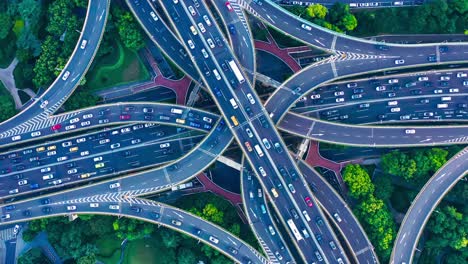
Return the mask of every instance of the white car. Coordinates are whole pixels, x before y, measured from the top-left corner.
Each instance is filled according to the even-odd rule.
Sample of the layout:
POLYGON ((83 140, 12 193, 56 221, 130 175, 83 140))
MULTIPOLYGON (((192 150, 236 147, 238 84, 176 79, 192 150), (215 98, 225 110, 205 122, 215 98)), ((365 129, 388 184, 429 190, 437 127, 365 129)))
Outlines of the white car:
POLYGON ((376 89, 376 91, 385 91, 386 89, 386 87, 384 86, 378 86, 374 89, 376 89))
POLYGON ((82 42, 80 46, 81 49, 85 49, 85 48, 87 44, 87 40, 82 40, 82 42))
POLYGON ((399 60, 395 60, 394 62, 396 65, 400 65, 405 63, 406 62, 402 59, 397 59, 399 60))
POLYGON ((74 205, 70 205, 72 206, 67 206, 67 210, 69 211, 73 211, 76 210, 76 206, 74 205))
POLYGON ((15 235, 19 232, 20 226, 19 225, 15 225, 14 227, 13 234, 15 234, 15 235))
POLYGON ((188 6, 188 9, 193 17, 194 16, 196 15, 195 9, 191 6, 188 6))
POLYGON ((450 76, 440 76, 440 80, 443 81, 449 81, 451 79, 450 76))
POLYGON ((158 18, 156 14, 152 11, 150 11, 150 14, 154 21, 158 21, 158 18))
POLYGON ((75 168, 76 169, 71 169, 67 171, 68 174, 72 174, 77 173, 77 169, 75 168))
POLYGON ((439 94, 443 93, 443 90, 441 89, 435 89, 434 92, 434 94, 439 94))
POLYGON ((99 203, 91 203, 89 204, 91 208, 95 208, 99 207, 99 203))
POLYGON ((458 93, 459 91, 459 89, 457 88, 453 88, 449 89, 449 92, 452 93, 458 93))
POLYGON ((70 120, 70 124, 72 124, 80 121, 81 120, 77 117, 78 118, 74 118, 70 120))
POLYGON ((83 119, 88 119, 93 117, 93 114, 85 114, 87 115, 83 115, 83 119))
POLYGON ((119 210, 119 205, 109 205, 109 209, 115 210, 119 210))
POLYGON ((202 49, 201 51, 203 55, 204 58, 208 58, 209 56, 205 49, 202 49))
POLYGON ((389 79, 388 82, 390 84, 394 84, 399 82, 399 80, 397 79, 389 79))
POLYGON ((76 125, 70 125, 68 126, 67 127, 66 125, 65 130, 69 130, 77 128, 76 127, 76 125))
POLYGON ((97 157, 96 157, 92 160, 95 162, 102 161, 103 159, 103 157, 101 156, 97 157))
POLYGON ((170 143, 162 143, 164 144, 160 144, 160 148, 166 148, 170 147, 170 143))
POLYGON ((85 156, 89 155, 89 151, 84 151, 80 153, 81 156, 85 156))
POLYGON ((111 142, 110 141, 110 139, 103 139, 99 141, 99 144, 103 144, 111 142))
POLYGON ((457 77, 460 78, 464 77, 468 77, 468 74, 466 73, 460 72, 462 73, 457 73, 457 77))
POLYGON ((42 102, 40 106, 40 108, 44 108, 48 105, 48 101, 46 100, 42 102))
POLYGON ((258 168, 262 176, 265 177, 266 175, 266 173, 264 169, 262 168, 264 167, 260 167, 258 168))
POLYGON ((338 103, 343 102, 346 100, 343 98, 336 98, 336 102, 338 103))
POLYGON ((71 72, 67 71, 63 74, 62 79, 63 80, 67 80, 70 74, 70 73, 71 72))
POLYGON ((202 23, 198 23, 198 26, 201 32, 204 33, 206 32, 206 30, 202 23))
POLYGON ((118 148, 120 147, 120 143, 115 143, 110 146, 112 150, 113 149, 118 148))
POLYGON ((21 180, 17 182, 19 183, 17 184, 20 186, 25 185, 29 182, 26 180, 21 180))
POLYGON ((62 147, 68 147, 72 145, 72 142, 70 141, 66 142, 64 142, 62 143, 62 147))
POLYGON ((268 228, 269 230, 271 235, 275 235, 276 233, 274 229, 270 224, 268 228))
POLYGON ((415 129, 406 129, 405 132, 405 134, 415 134, 415 129))
POLYGON ((334 92, 335 97, 336 96, 340 96, 344 95, 344 91, 336 91, 338 92, 334 92))
POLYGON ((31 137, 36 137, 41 135, 41 132, 39 131, 35 131, 37 132, 32 132, 31 135, 31 137))
POLYGON ((120 187, 120 183, 117 182, 115 183, 110 184, 110 188, 113 189, 120 187))
MULTIPOLYGON (((128 128, 122 128, 121 131, 122 134, 131 132, 131 128, 127 127, 128 128)), ((117 133, 115 134, 118 134, 118 130, 117 133)))
POLYGON ((246 95, 249 100, 249 101, 251 104, 255 104, 255 101, 252 95, 253 94, 247 93, 247 95, 246 95))
POLYGON ((213 120, 211 118, 207 117, 203 117, 203 121, 204 121, 208 123, 212 123, 213 120))
POLYGON ((203 18, 205 22, 207 25, 207 26, 211 26, 212 24, 207 15, 204 15, 203 18))
POLYGON ((194 49, 195 47, 195 46, 192 40, 188 40, 187 42, 190 48, 190 49, 194 49))
POLYGON ((253 134, 250 129, 250 128, 246 128, 245 130, 249 137, 250 138, 254 137, 253 136, 253 134))
POLYGON ((90 121, 83 121, 85 122, 81 122, 81 126, 83 127, 84 126, 89 126, 90 125, 90 121))
POLYGON ((209 39, 208 37, 207 42, 211 49, 212 48, 213 49, 214 47, 215 49, 215 47, 214 43, 210 37, 209 39))
POLYGON ((19 135, 15 136, 14 135, 11 139, 13 140, 11 141, 17 141, 21 139, 21 136, 19 135))
POLYGON ((312 29, 309 25, 303 24, 302 23, 301 27, 306 30, 311 31, 312 29))
POLYGON ((266 149, 270 149, 271 147, 271 145, 269 141, 267 140, 269 139, 263 138, 262 141, 266 148, 266 149))
POLYGON ((197 35, 198 33, 195 27, 192 25, 191 27, 190 25, 190 29, 193 35, 197 35))
POLYGON ((68 156, 63 156, 58 158, 57 159, 58 162, 64 161, 68 159, 68 156))
POLYGON ((48 153, 47 151, 47 156, 51 156, 56 155, 56 151, 49 151, 48 153))
POLYGON ((418 77, 418 81, 427 81, 430 79, 426 76, 420 76, 422 77, 418 77))
POLYGON ((319 94, 313 94, 309 97, 312 99, 318 99, 322 96, 319 94))
POLYGON ((141 140, 139 139, 135 139, 131 141, 131 144, 137 144, 141 142, 141 140))
POLYGON ((77 143, 81 143, 86 142, 86 138, 80 138, 76 140, 77 143))
POLYGON ((401 109, 397 107, 393 108, 391 108, 391 112, 400 112, 401 109))

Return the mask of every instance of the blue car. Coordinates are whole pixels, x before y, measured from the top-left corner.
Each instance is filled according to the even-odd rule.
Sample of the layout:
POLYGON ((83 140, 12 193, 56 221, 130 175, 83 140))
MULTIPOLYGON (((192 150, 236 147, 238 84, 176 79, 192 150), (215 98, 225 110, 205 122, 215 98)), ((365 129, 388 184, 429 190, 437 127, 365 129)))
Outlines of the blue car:
POLYGON ((236 34, 235 27, 233 25, 229 25, 228 29, 229 29, 230 34, 235 35, 236 34))
POLYGON ((31 184, 30 187, 31 189, 35 189, 39 188, 39 184, 35 183, 36 184, 31 184))

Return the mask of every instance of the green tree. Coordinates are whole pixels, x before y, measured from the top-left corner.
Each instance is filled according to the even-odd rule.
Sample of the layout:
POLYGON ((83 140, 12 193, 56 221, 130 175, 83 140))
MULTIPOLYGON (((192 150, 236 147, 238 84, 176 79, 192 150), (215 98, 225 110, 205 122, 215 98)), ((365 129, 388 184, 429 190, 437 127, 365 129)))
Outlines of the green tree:
POLYGON ((373 193, 374 191, 374 186, 371 181, 370 177, 366 171, 358 164, 350 164, 345 167, 343 174, 343 178, 344 182, 348 185, 351 196, 357 199, 364 198, 373 193))
POLYGON ((99 99, 100 98, 90 93, 86 90, 82 90, 75 93, 67 100, 64 107, 69 111, 74 110, 90 107, 96 105, 99 99))
POLYGON ((57 63, 57 59, 59 56, 60 47, 60 43, 55 39, 50 36, 47 36, 41 47, 42 51, 39 57, 36 62, 34 69, 35 76, 33 79, 33 83, 36 87, 40 87, 49 84, 55 78, 54 73, 56 71, 57 63))
POLYGON ((427 242, 427 246, 436 250, 441 250, 448 246, 456 250, 460 250, 468 246, 468 239, 467 235, 468 231, 468 219, 464 217, 462 213, 458 212, 456 208, 451 206, 447 206, 435 211, 428 223, 428 229, 433 235, 431 240, 427 242))
POLYGON ((203 210, 203 214, 204 218, 215 223, 219 224, 223 222, 224 212, 220 211, 214 204, 210 203, 206 205, 203 210))
POLYGON ((52 35, 58 37, 65 33, 68 28, 68 24, 70 19, 74 16, 72 12, 73 2, 68 0, 55 0, 49 5, 48 12, 48 19, 49 21, 46 30, 52 35))
POLYGON ((36 247, 34 247, 21 255, 18 259, 17 262, 19 264, 48 264, 50 263, 47 258, 43 255, 41 249, 36 247))
POLYGON ((177 260, 178 264, 192 264, 197 263, 197 258, 194 252, 191 250, 187 248, 183 248, 183 247, 178 249, 177 260))
POLYGON ((114 20, 117 30, 122 41, 127 48, 134 50, 138 50, 144 47, 145 45, 141 31, 138 24, 134 19, 131 13, 114 6, 113 11, 114 20))
POLYGON ((162 241, 166 248, 171 248, 175 249, 176 248, 180 245, 181 241, 181 236, 173 231, 171 230, 166 230, 164 229, 160 231, 160 236, 161 234, 162 241))
POLYGON ((144 236, 149 235, 154 231, 154 225, 150 223, 140 221, 130 218, 121 218, 115 220, 113 224, 114 229, 116 236, 122 239, 134 240, 143 238, 144 236))
POLYGON ((0 96, 0 110, 1 108, 0 115, 0 121, 3 121, 15 115, 16 112, 15 107, 12 101, 9 97, 5 96, 0 96))
POLYGON ((404 153, 397 151, 392 152, 384 155, 381 160, 383 170, 387 173, 395 175, 402 177, 407 180, 412 179, 417 169, 416 166, 416 162, 404 153))
POLYGON ((344 27, 347 31, 351 31, 355 29, 357 27, 358 23, 356 18, 353 14, 347 13, 349 14, 344 15, 342 19, 338 24, 340 26, 344 27))
POLYGON ((326 7, 320 4, 312 4, 307 7, 306 11, 310 18, 324 19, 326 16, 328 11, 326 7))
POLYGON ((375 187, 375 193, 376 197, 385 201, 389 199, 393 193, 394 187, 390 176, 383 175, 377 176, 374 181, 375 187))
POLYGON ((18 4, 17 9, 22 19, 23 18, 24 19, 26 23, 26 27, 32 27, 36 28, 36 27, 41 24, 39 22, 41 18, 42 12, 42 6, 41 1, 37 0, 23 0, 18 4))
POLYGON ((4 39, 7 37, 11 30, 13 25, 13 19, 6 13, 0 13, 0 39, 4 39))
POLYGON ((31 29, 31 27, 25 27, 21 32, 21 33, 16 43, 17 47, 17 51, 16 54, 19 60, 20 61, 25 62, 31 59, 40 55, 41 51, 41 44, 38 38, 34 34, 31 29))
POLYGON ((81 7, 86 8, 88 4, 88 0, 73 0, 73 1, 77 7, 81 7))

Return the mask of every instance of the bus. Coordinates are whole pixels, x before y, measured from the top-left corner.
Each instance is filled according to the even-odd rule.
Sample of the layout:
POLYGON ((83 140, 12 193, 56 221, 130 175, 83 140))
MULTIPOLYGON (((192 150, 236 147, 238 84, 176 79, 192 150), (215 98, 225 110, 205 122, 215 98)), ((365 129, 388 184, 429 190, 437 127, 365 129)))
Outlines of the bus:
POLYGON ((288 218, 287 223, 294 235, 297 241, 299 241, 303 239, 302 235, 301 234, 292 220, 293 219, 289 219, 288 218))
POLYGON ((233 60, 232 60, 228 62, 237 79, 240 82, 238 83, 243 83, 245 80, 239 69, 236 64, 233 60))

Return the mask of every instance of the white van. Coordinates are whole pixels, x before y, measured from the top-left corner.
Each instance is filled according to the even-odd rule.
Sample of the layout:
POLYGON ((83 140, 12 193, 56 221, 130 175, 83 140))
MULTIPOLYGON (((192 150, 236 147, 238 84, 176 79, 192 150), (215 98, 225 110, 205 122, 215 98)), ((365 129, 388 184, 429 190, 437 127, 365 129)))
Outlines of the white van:
POLYGON ((180 114, 184 113, 183 112, 183 110, 181 109, 175 108, 171 108, 171 113, 180 114))
POLYGON ((451 97, 443 97, 442 96, 441 101, 445 102, 443 101, 451 101, 451 97))
POLYGON ((216 69, 215 70, 214 68, 213 73, 215 76, 217 80, 221 80, 221 77, 216 69))
POLYGON ((238 106, 234 98, 232 98, 231 97, 230 102, 234 109, 237 109, 238 107, 238 106))
POLYGON ((264 154, 262 150, 258 144, 257 143, 254 147, 256 151, 260 158, 261 157, 264 155, 264 154))
POLYGON ((46 175, 45 175, 42 177, 44 181, 45 180, 49 180, 54 178, 53 175, 54 174, 48 174, 46 175))

